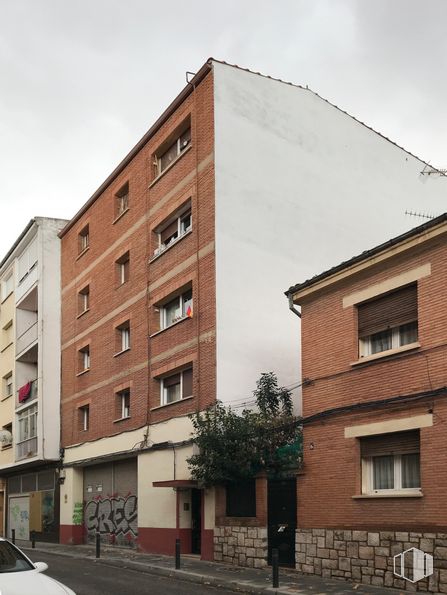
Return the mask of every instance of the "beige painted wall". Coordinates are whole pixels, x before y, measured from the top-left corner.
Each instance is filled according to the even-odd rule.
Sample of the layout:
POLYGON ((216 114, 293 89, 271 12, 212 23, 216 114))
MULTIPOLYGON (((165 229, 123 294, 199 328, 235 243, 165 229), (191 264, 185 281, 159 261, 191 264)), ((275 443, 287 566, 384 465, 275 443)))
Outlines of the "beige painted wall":
MULTIPOLYGON (((14 351, 15 323, 15 298, 13 292, 1 303, 0 312, 0 391, 0 429, 5 425, 13 422, 15 401, 14 395, 16 390, 13 372, 13 392, 11 397, 5 397, 3 378, 10 372, 14 370, 14 351), (11 344, 6 345, 4 333, 4 328, 11 320, 13 324, 10 332, 11 340, 11 344)), ((14 450, 12 446, 5 449, 0 449, 0 466, 9 465, 13 463, 14 450)), ((8 276, 12 269, 10 267, 2 278, 8 276)))

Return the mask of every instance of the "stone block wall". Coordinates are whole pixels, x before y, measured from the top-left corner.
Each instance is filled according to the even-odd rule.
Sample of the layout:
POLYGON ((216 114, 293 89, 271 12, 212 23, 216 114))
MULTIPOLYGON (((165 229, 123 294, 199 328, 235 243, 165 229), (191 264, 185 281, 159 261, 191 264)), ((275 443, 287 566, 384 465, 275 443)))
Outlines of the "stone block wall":
POLYGON ((296 533, 296 569, 304 573, 315 574, 327 578, 335 578, 346 579, 365 584, 377 586, 392 587, 403 590, 447 593, 447 533, 380 531, 309 529, 298 529, 296 533), (409 581, 397 577, 393 571, 393 557, 412 547, 418 548, 434 557, 434 570, 433 575, 414 584, 409 581))
POLYGON ((267 565, 267 555, 268 551, 267 534, 267 527, 222 526, 214 528, 214 560, 236 565, 247 567, 262 568, 267 565))

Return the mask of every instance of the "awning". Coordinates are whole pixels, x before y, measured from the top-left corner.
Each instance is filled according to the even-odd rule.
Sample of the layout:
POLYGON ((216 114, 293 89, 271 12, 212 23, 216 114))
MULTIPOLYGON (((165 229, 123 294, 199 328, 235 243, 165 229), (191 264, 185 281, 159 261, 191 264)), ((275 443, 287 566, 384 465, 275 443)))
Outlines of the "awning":
POLYGON ((159 487, 182 488, 197 488, 199 483, 195 480, 189 479, 191 480, 177 480, 159 481, 155 481, 152 483, 153 487, 159 487))

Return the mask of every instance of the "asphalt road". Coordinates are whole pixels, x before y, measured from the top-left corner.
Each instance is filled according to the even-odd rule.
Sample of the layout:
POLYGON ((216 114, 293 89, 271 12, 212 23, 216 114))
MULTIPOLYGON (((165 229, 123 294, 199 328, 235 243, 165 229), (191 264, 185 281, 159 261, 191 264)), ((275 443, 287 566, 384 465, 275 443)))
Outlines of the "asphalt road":
POLYGON ((75 591, 77 595, 197 595, 234 595, 234 592, 147 574, 127 569, 111 567, 89 559, 78 559, 44 553, 27 553, 34 562, 41 561, 46 562, 50 568, 44 573, 65 584, 75 591))

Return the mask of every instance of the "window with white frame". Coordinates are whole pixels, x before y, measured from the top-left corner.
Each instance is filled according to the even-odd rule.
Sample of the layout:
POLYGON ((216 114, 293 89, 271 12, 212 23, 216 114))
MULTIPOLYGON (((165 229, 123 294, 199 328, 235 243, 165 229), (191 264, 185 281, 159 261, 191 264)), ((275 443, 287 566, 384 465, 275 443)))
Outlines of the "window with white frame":
POLYGON ((115 218, 116 218, 125 213, 129 208, 129 183, 127 182, 115 195, 115 218))
POLYGON ((180 129, 178 133, 174 133, 174 139, 164 143, 156 153, 154 159, 155 177, 159 176, 164 171, 185 151, 190 144, 191 140, 191 129, 188 120, 180 129))
POLYGON ((18 261, 18 273, 19 283, 25 279, 32 269, 34 269, 37 264, 38 257, 37 246, 37 239, 34 239, 27 247, 23 253, 19 256, 18 261))
POLYGON ((13 273, 12 271, 2 280, 1 287, 1 301, 3 301, 13 292, 14 286, 14 280, 13 273))
POLYGON ((5 325, 2 330, 2 350, 6 349, 9 346, 13 343, 13 322, 14 321, 10 320, 5 325))
POLYGON ((116 351, 119 353, 130 349, 130 321, 126 321, 121 324, 116 328, 117 334, 116 351))
POLYGON ((191 318, 193 314, 193 306, 192 289, 188 289, 188 290, 177 296, 162 306, 160 308, 160 328, 163 329, 167 328, 176 322, 188 317, 191 318))
POLYGON ((165 250, 169 246, 173 244, 191 230, 192 226, 191 207, 189 206, 187 210, 178 215, 174 218, 169 220, 156 232, 158 241, 158 245, 154 251, 154 256, 156 256, 165 250))
POLYGON ((358 320, 359 352, 360 358, 384 352, 411 344, 417 344, 418 336, 417 285, 413 284, 370 301, 358 305, 358 320))
POLYGON ((125 389, 120 391, 116 393, 117 397, 118 414, 121 420, 130 417, 130 388, 125 389))
POLYGON ((3 397, 6 398, 12 396, 13 392, 13 376, 12 372, 7 373, 3 378, 3 397))
POLYGON ((83 289, 79 291, 78 296, 78 315, 80 315, 89 310, 90 294, 90 290, 89 285, 86 285, 83 289))
POLYGON ((130 255, 129 250, 116 260, 116 277, 117 285, 120 286, 127 282, 129 280, 130 266, 130 255))
POLYGON ((37 405, 34 405, 20 412, 17 419, 18 423, 18 442, 23 442, 31 439, 37 437, 37 405))
POLYGON ((78 356, 79 358, 78 360, 79 364, 79 373, 84 372, 90 369, 90 347, 91 346, 87 345, 83 347, 78 351, 78 356))
POLYGON ((88 405, 84 405, 80 407, 79 408, 79 422, 80 428, 82 431, 86 431, 89 429, 90 421, 90 406, 88 405))
POLYGON ((399 492, 418 493, 421 487, 420 474, 420 437, 419 430, 406 431, 365 437, 360 439, 362 466, 362 492, 366 494, 383 494, 399 492))
POLYGON ((175 402, 190 396, 192 396, 193 384, 192 367, 172 375, 162 378, 160 382, 161 390, 161 404, 167 404, 175 402))

